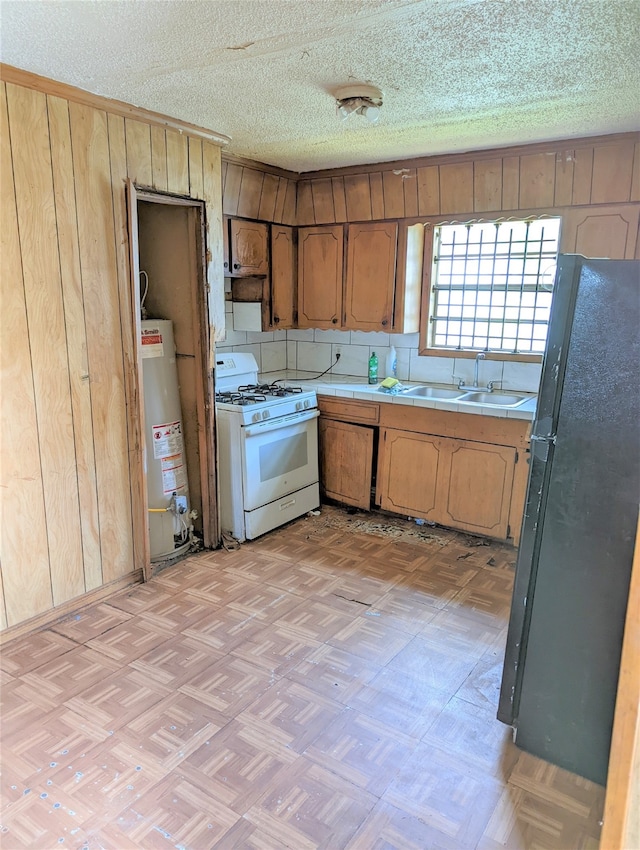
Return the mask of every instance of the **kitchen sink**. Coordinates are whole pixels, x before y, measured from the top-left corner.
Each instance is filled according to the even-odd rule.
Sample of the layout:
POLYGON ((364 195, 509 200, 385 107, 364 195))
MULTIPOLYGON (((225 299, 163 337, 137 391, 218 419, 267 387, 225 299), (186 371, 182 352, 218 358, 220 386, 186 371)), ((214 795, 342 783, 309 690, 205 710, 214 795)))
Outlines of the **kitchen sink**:
POLYGON ((469 392, 459 396, 458 400, 462 402, 469 402, 479 404, 483 404, 510 407, 514 407, 528 400, 526 396, 490 392, 469 392))
POLYGON ((383 392, 393 395, 420 399, 461 401, 473 404, 507 407, 516 407, 529 400, 528 396, 500 392, 476 391, 468 391, 437 386, 421 385, 407 389, 389 390, 382 388, 378 388, 378 392, 383 392))
POLYGON ((428 386, 418 386, 406 391, 402 392, 402 396, 416 397, 430 399, 451 399, 458 398, 461 391, 428 386))

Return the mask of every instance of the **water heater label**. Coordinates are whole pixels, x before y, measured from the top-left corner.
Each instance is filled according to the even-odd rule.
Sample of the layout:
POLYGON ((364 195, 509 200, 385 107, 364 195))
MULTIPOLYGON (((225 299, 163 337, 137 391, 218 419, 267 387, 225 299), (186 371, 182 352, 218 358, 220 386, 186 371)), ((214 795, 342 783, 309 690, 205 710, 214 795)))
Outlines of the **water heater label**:
POLYGON ((172 456, 161 458, 163 490, 163 494, 169 494, 186 488, 187 484, 186 470, 183 461, 182 452, 172 456))
POLYGON ((152 426, 153 452, 154 459, 160 459, 179 454, 183 452, 183 444, 182 427, 180 421, 162 424, 152 426))
POLYGON ((154 328, 143 329, 141 333, 142 358, 164 357, 164 353, 163 338, 159 328, 154 328))

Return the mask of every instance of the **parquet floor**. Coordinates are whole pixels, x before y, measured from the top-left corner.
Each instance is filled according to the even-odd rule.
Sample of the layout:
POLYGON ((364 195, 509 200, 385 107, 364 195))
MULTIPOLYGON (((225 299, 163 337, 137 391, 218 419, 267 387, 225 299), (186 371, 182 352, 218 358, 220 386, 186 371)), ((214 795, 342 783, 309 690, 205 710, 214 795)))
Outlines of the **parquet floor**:
POLYGON ((92 850, 317 850, 597 850, 604 789, 519 751, 495 716, 513 573, 514 550, 438 529, 422 529, 401 520, 373 535, 363 522, 335 508, 324 508, 321 516, 305 518, 232 552, 201 553, 163 571, 156 578, 6 647, 2 653, 2 850, 70 848, 92 850))

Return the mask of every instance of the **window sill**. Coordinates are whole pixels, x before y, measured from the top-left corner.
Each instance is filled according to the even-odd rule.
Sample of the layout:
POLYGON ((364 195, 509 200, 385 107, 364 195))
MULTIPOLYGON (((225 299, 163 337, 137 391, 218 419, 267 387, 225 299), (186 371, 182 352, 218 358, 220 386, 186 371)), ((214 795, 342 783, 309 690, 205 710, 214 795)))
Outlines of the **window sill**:
POLYGON ((428 348, 419 348, 418 353, 419 356, 443 357, 465 359, 475 359, 479 353, 485 354, 487 360, 513 362, 520 362, 541 363, 543 358, 542 354, 531 354, 521 353, 515 354, 506 352, 492 351, 485 352, 480 350, 458 349, 428 348))

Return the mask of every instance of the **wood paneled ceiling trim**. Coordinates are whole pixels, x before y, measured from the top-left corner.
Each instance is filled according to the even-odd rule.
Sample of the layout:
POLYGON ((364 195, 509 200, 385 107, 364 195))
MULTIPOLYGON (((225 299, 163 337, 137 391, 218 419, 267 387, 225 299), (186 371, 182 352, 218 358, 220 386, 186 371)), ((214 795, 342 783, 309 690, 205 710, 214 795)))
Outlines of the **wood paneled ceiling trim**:
POLYGON ((252 159, 234 155, 223 149, 222 154, 222 158, 223 162, 229 163, 258 170, 264 173, 272 174, 276 176, 295 181, 298 181, 304 175, 252 159))
POLYGON ((0 63, 0 80, 51 95, 127 118, 138 119, 148 124, 167 128, 223 146, 230 142, 230 138, 226 135, 161 114, 120 101, 97 95, 79 88, 2 63, 0 63))
POLYGON ((298 179, 309 180, 377 172, 385 172, 405 167, 417 168, 427 166, 446 165, 472 161, 490 160, 499 157, 519 156, 545 153, 554 154, 598 146, 619 144, 626 141, 640 142, 640 132, 625 133, 592 137, 574 138, 524 145, 476 150, 381 162, 301 173, 298 179))

